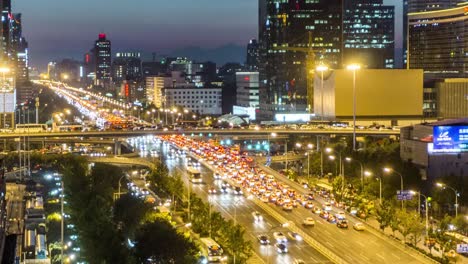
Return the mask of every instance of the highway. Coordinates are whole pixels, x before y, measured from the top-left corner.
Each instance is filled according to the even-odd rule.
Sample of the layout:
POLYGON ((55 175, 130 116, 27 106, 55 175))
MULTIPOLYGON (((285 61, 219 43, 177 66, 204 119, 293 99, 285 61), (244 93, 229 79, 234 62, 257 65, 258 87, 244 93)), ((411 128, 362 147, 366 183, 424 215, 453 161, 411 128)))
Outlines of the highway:
MULTIPOLYGON (((324 256, 303 241, 288 241, 288 254, 278 254, 273 247, 273 243, 274 239, 272 235, 274 231, 281 231, 286 235, 287 229, 280 227, 281 223, 269 215, 254 203, 243 196, 237 196, 233 194, 218 194, 212 195, 207 193, 210 186, 218 186, 222 182, 213 180, 212 171, 204 167, 200 168, 203 176, 204 184, 193 184, 188 181, 188 176, 186 172, 186 160, 178 158, 172 159, 167 159, 168 144, 163 144, 162 152, 162 156, 170 171, 175 171, 181 174, 186 185, 191 185, 191 191, 204 200, 211 203, 213 209, 219 212, 227 219, 232 219, 236 221, 245 228, 249 240, 251 240, 256 256, 256 260, 248 263, 267 263, 292 264, 297 259, 301 259, 308 263, 333 263, 324 256), (268 234, 272 243, 270 246, 261 246, 257 240, 257 236, 261 234, 268 234), (251 212, 259 211, 265 219, 261 222, 255 222, 251 212)), ((150 149, 156 146, 149 146, 150 149)))
MULTIPOLYGON (((305 208, 300 207, 290 212, 286 212, 273 205, 268 205, 275 215, 278 214, 284 218, 294 222, 299 229, 316 240, 321 244, 348 263, 373 263, 377 262, 392 263, 433 263, 432 261, 419 255, 416 251, 408 250, 404 250, 398 245, 389 239, 368 230, 361 232, 356 231, 352 228, 346 229, 340 229, 334 224, 329 223, 305 208), (316 220, 316 227, 312 228, 303 228, 301 224, 304 218, 311 216, 316 220)), ((238 205, 238 213, 243 214, 246 205, 249 208, 247 214, 254 210, 259 210, 247 200, 244 206, 244 201, 238 205)), ((351 227, 360 220, 351 217, 348 217, 351 227)), ((205 187, 194 186, 194 190, 203 193, 205 187)), ((210 180, 210 173, 203 169, 204 173, 208 174, 207 184, 212 184, 210 180)), ((315 204, 321 207, 322 199, 318 199, 315 204)), ((240 223, 247 226, 252 225, 252 222, 240 223)), ((235 205, 228 203, 225 207, 231 208, 235 205)), ((173 160, 166 163, 174 167, 173 160)), ((334 213, 341 210, 333 208, 334 213)), ((221 198, 214 198, 215 203, 221 198)), ((299 190, 302 194, 305 190, 299 190)), ((181 164, 175 166, 180 168, 181 164)), ((221 206, 225 205, 223 200, 221 206)))
POLYGON ((7 206, 7 234, 22 234, 23 227, 24 223, 24 208, 23 197, 25 189, 25 185, 13 183, 7 183, 6 189, 7 193, 6 192, 7 206))

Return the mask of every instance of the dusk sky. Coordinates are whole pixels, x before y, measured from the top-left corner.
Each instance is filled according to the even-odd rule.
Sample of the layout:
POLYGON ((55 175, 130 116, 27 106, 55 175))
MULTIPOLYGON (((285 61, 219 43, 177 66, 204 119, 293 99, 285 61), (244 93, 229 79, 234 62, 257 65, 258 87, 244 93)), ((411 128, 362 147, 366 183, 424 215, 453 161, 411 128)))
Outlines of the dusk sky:
MULTIPOLYGON (((167 53, 172 50, 192 46, 212 48, 231 43, 245 46, 249 39, 257 37, 257 29, 258 1, 254 0, 174 0, 170 1, 156 0, 83 0, 75 1, 53 0, 18 0, 13 2, 13 13, 23 13, 23 34, 29 43, 31 64, 43 68, 48 61, 56 59, 71 57, 79 59, 91 48, 99 32, 105 32, 112 43, 113 52, 124 50, 137 50, 162 54, 167 53)), ((393 2, 398 0, 386 0, 386 2, 393 2)))
POLYGON ((163 53, 179 48, 190 46, 198 46, 210 48, 232 43, 246 45, 248 40, 257 36, 257 1, 253 0, 218 1, 214 0, 174 0, 170 1, 154 0, 83 0, 75 1, 53 0, 19 0, 13 1, 13 13, 23 13, 23 34, 29 42, 31 59, 33 65, 42 67, 49 60, 66 57, 79 57, 91 48, 99 32, 105 32, 112 43, 114 51, 127 49, 163 53))

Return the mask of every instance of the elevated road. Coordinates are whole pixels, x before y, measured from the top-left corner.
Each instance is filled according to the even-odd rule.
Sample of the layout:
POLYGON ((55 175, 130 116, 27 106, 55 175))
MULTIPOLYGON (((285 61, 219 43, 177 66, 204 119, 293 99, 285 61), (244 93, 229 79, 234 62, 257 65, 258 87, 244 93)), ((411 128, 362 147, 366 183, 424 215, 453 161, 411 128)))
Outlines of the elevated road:
MULTIPOLYGON (((345 129, 312 129, 304 130, 282 129, 267 129, 263 130, 247 129, 192 129, 188 130, 169 130, 165 131, 161 130, 142 130, 128 131, 124 130, 106 131, 88 131, 84 132, 80 131, 64 132, 50 132, 28 133, 0 133, 0 139, 8 139, 21 137, 42 138, 81 137, 85 138, 90 137, 133 137, 149 135, 168 135, 172 134, 201 135, 199 134, 206 135, 211 134, 212 136, 219 135, 230 135, 234 136, 239 135, 253 135, 258 136, 262 134, 267 135, 273 133, 287 135, 352 135, 353 131, 345 129)), ((359 136, 365 136, 369 135, 378 136, 399 136, 400 132, 397 130, 357 130, 356 133, 359 136)))

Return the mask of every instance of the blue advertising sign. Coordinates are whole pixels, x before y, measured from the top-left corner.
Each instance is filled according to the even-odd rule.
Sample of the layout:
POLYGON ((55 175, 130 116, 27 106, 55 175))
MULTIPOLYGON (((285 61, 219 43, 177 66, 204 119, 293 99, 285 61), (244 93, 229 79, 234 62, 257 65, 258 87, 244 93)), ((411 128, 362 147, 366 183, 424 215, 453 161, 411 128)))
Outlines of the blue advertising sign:
POLYGON ((433 152, 444 152, 449 153, 468 152, 468 126, 434 126, 433 131, 433 152))

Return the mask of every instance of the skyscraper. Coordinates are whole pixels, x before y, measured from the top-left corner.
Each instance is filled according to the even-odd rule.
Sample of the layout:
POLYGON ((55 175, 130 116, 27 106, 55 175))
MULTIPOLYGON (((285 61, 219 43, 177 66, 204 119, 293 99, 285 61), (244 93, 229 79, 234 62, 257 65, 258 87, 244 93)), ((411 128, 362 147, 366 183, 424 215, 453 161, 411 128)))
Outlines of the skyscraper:
POLYGON ((106 34, 100 33, 96 41, 93 49, 93 53, 95 64, 95 79, 94 84, 98 89, 101 88, 105 92, 110 92, 111 72, 111 41, 106 39, 106 34))
POLYGON ((309 72, 320 60, 333 68, 341 67, 342 35, 342 9, 341 0, 317 0, 311 1, 305 0, 291 1, 259 0, 259 33, 261 64, 260 68, 261 76, 262 96, 260 104, 261 118, 269 119, 277 112, 305 111, 311 109, 312 95, 312 80, 309 72), (321 52, 311 52, 312 48, 321 52))
POLYGON ((394 25, 394 6, 387 6, 383 4, 383 0, 354 0, 352 1, 345 1, 343 26, 344 28, 344 64, 354 63, 358 63, 374 69, 385 68, 394 68, 394 32, 395 34, 394 25))
POLYGON ((413 13, 409 13, 409 67, 413 69, 423 69, 425 73, 425 79, 454 78, 468 78, 468 58, 465 53, 468 49, 468 14, 466 11, 468 7, 468 3, 458 7, 435 11, 413 13))
POLYGON ((415 12, 421 12, 438 10, 450 8, 455 7, 458 3, 462 3, 467 1, 465 0, 408 0, 408 12, 412 13, 415 12))
POLYGON ((11 59, 9 58, 10 36, 10 29, 11 7, 11 0, 1 0, 1 22, 2 26, 1 31, 1 40, 2 55, 4 60, 11 59))
POLYGON ((250 70, 258 70, 259 66, 259 45, 256 39, 251 39, 248 44, 247 47, 246 67, 250 70))
POLYGON ((141 79, 142 75, 141 55, 140 52, 118 52, 112 64, 112 77, 115 84, 119 85, 125 80, 130 80, 135 81, 141 79))

